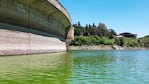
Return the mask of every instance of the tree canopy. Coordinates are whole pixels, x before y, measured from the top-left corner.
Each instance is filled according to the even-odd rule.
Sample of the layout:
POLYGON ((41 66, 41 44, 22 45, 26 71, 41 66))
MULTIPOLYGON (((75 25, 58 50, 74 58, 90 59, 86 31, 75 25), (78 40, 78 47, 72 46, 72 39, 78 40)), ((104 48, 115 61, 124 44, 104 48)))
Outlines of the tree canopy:
POLYGON ((99 23, 99 24, 97 27, 94 22, 91 26, 91 24, 86 24, 86 26, 85 27, 80 24, 82 23, 78 22, 78 23, 73 25, 75 29, 74 32, 75 36, 81 36, 79 35, 86 36, 95 36, 93 35, 99 36, 112 37, 113 35, 117 35, 115 31, 112 29, 107 29, 106 25, 103 23, 99 23))

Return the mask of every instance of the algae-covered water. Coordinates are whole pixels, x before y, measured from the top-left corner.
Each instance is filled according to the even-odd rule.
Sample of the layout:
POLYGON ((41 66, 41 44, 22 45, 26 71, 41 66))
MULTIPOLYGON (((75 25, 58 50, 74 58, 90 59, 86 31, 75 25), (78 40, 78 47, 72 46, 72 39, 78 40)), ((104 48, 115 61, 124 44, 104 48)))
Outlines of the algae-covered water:
POLYGON ((124 50, 126 51, 71 51, 60 53, 54 53, 37 55, 17 56, 6 56, 0 57, 0 84, 149 84, 149 51, 147 50, 136 50, 130 51, 124 50))

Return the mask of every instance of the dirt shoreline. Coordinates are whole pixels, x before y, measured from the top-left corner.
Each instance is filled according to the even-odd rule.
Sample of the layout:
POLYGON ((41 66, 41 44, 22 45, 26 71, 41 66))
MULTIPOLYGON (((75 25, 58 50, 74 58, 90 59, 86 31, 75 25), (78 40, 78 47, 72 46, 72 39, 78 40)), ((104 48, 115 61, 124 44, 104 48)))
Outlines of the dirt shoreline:
POLYGON ((141 47, 123 47, 119 46, 105 45, 85 45, 81 46, 70 46, 69 45, 68 50, 147 50, 147 48, 141 47))

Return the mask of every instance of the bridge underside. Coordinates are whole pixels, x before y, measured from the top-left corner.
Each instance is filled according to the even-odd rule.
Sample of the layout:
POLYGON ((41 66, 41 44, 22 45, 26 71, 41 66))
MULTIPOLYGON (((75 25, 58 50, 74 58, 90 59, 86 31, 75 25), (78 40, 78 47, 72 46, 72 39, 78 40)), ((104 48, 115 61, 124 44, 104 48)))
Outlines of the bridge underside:
POLYGON ((71 27, 71 24, 69 16, 62 6, 55 1, 51 0, 0 0, 0 55, 10 55, 25 54, 40 53, 57 52, 62 51, 66 51, 66 42, 65 44, 66 39, 73 39, 73 27, 71 27))

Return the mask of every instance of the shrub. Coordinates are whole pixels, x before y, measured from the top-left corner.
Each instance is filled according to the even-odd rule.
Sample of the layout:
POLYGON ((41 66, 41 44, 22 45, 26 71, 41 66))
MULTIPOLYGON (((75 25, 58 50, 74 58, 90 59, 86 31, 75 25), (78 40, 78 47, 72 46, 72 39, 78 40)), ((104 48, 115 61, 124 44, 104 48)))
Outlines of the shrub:
MULTIPOLYGON (((88 45, 116 45, 114 44, 121 46, 134 47, 138 47, 143 46, 143 43, 141 42, 142 40, 141 41, 137 39, 131 38, 120 38, 110 39, 105 37, 93 36, 75 36, 75 40, 70 44, 73 45, 77 46, 88 45)), ((146 46, 148 46, 147 43, 146 46)))
POLYGON ((124 39, 125 43, 124 45, 128 47, 140 47, 141 45, 138 41, 137 39, 131 38, 126 38, 124 39))

